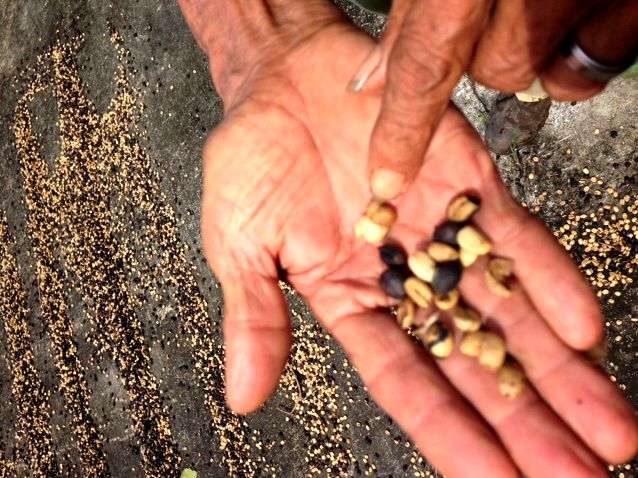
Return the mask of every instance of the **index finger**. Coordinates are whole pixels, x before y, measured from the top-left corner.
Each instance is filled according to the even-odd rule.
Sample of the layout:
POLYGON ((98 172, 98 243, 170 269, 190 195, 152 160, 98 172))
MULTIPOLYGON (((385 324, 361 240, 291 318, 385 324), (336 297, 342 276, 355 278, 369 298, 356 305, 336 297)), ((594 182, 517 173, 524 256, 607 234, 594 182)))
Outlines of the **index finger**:
MULTIPOLYGON (((450 94, 468 65, 478 36, 487 19, 492 1, 482 0, 478 2, 459 0, 416 0, 405 13, 395 38, 391 36, 382 40, 383 48, 391 48, 386 69, 386 81, 381 110, 371 137, 369 164, 371 175, 371 188, 374 195, 382 199, 392 199, 415 177, 421 165, 430 139, 448 103, 450 94)), ((391 11, 390 24, 394 20, 391 11)))

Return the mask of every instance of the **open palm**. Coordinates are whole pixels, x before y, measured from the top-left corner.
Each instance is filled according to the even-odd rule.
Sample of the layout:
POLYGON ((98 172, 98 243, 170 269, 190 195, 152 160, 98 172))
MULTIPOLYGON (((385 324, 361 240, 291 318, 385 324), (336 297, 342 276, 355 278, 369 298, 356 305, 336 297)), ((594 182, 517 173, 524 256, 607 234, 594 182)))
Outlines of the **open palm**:
POLYGON ((323 325, 339 340, 356 366, 374 399, 409 433, 428 459, 450 477, 517 477, 519 469, 529 477, 584 477, 607 476, 601 460, 617 462, 629 458, 637 448, 638 438, 633 412, 609 380, 574 350, 592 347, 603 335, 597 302, 571 261, 546 229, 511 198, 476 134, 461 115, 451 107, 436 132, 420 174, 398 203, 399 219, 391 234, 410 251, 432 236, 434 226, 442 221, 446 205, 456 194, 470 190, 481 197, 483 205, 475 220, 494 242, 496 255, 513 258, 518 282, 509 300, 490 295, 482 280, 481 264, 466 272, 460 287, 463 297, 505 335, 510 352, 522 363, 533 387, 511 402, 499 396, 496 378, 459 352, 437 363, 389 319, 389 300, 377 284, 383 267, 376 248, 353 237, 354 226, 369 200, 366 162, 368 143, 381 100, 376 94, 349 94, 345 87, 373 42, 335 16, 335 20, 305 31, 305 38, 289 43, 276 58, 262 66, 233 97, 225 121, 215 130, 205 149, 202 231, 207 258, 224 287, 228 402, 239 413, 254 411, 273 391, 288 355, 291 338, 287 307, 278 285, 279 269, 285 270, 289 281, 304 296, 323 325))

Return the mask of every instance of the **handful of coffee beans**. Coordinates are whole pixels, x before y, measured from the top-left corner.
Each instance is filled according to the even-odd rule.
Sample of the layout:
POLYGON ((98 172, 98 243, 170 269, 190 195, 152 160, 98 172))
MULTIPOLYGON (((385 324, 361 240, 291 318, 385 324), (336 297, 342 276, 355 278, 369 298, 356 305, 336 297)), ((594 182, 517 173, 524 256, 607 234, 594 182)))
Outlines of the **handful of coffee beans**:
MULTIPOLYGON (((462 302, 458 287, 465 268, 469 268, 482 256, 489 256, 492 250, 492 243, 486 235, 470 222, 473 216, 479 209, 481 201, 469 195, 460 195, 448 205, 446 221, 434 230, 433 240, 424 251, 416 251, 409 254, 397 243, 383 243, 397 218, 397 212, 392 204, 372 201, 356 226, 355 235, 378 246, 381 259, 388 267, 380 276, 380 286, 390 297, 401 300, 396 313, 398 324, 417 338, 438 358, 447 358, 455 348, 455 335, 452 327, 461 333, 459 350, 464 354, 476 358, 487 370, 498 373, 499 389, 503 397, 514 398, 524 390, 525 380, 523 369, 507 356, 505 341, 501 336, 484 328, 481 314, 462 302), (419 323, 416 312, 420 308, 430 312, 429 317, 424 323, 419 323)), ((495 294, 505 298, 510 296, 511 292, 508 282, 513 273, 513 261, 504 258, 488 257, 487 269, 484 274, 486 285, 495 294)))

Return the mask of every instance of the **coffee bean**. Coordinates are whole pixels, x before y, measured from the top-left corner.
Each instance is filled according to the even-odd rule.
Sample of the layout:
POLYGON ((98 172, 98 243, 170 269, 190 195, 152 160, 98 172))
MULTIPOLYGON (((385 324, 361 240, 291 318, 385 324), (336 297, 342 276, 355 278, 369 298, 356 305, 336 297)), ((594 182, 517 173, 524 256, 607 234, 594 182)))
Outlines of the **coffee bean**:
POLYGON ((379 225, 391 228, 396 221, 397 217, 397 213, 396 209, 392 204, 375 201, 374 200, 369 203, 365 215, 375 223, 379 225))
POLYGON ((472 357, 479 357, 481 350, 481 346, 485 332, 480 330, 473 332, 469 333, 463 336, 459 347, 462 354, 472 357))
POLYGON ((498 279, 487 269, 484 273, 485 280, 487 286, 490 291, 499 296, 505 298, 509 298, 511 295, 511 290, 509 286, 504 282, 498 279))
POLYGON ((445 294, 441 295, 438 294, 434 296, 434 305, 439 309, 445 311, 453 309, 458 303, 460 298, 459 290, 455 289, 445 294))
POLYGON ((406 297, 402 301, 397 310, 397 322, 402 328, 406 330, 410 328, 414 323, 416 316, 416 310, 417 306, 410 298, 406 297))
POLYGON ((436 265, 435 261, 425 252, 421 251, 416 251, 408 256, 408 265, 413 274, 420 279, 426 282, 431 282, 434 276, 436 265))
POLYGON ((460 281, 462 274, 462 267, 459 261, 450 261, 436 264, 431 284, 435 292, 440 295, 444 295, 457 287, 460 281))
POLYGON ((377 224, 368 217, 366 216, 362 216, 357 223, 355 227, 355 236, 373 244, 377 244, 383 241, 389 231, 389 227, 377 224))
POLYGON ((492 245, 488 238, 480 231, 475 227, 471 225, 466 225, 458 231, 456 238, 459 247, 472 253, 478 255, 484 255, 489 253, 492 249, 492 245))
POLYGON ((400 267, 391 267, 382 273, 380 280, 380 285, 387 295, 393 298, 400 299, 404 298, 406 294, 404 287, 404 282, 411 276, 407 269, 400 267))
POLYGON ((447 222, 436 227, 434 233, 433 237, 434 241, 441 242, 450 245, 454 247, 458 247, 457 236, 458 232, 466 225, 465 223, 447 222))
POLYGON ((446 358, 452 353, 454 346, 454 336, 442 322, 435 322, 428 327, 422 337, 423 342, 434 356, 440 358, 446 358))
POLYGON ((457 306, 454 310, 452 314, 453 323, 458 330, 465 332, 474 332, 479 330, 482 324, 482 320, 480 314, 471 308, 463 306, 457 306))
POLYGON ((428 255, 436 262, 440 262, 455 261, 459 259, 459 251, 454 247, 442 242, 433 242, 428 245, 427 251, 428 255))
POLYGON ((498 378, 499 390, 502 396, 509 399, 513 399, 520 395, 524 391, 526 379, 523 369, 516 363, 512 361, 507 361, 500 369, 498 373, 498 378))
POLYGON ((459 259, 464 268, 469 268, 475 263, 479 256, 469 251, 462 249, 461 248, 459 255, 459 259))
POLYGON ((426 308, 431 305, 433 298, 433 292, 429 285, 416 277, 409 277, 404 283, 405 294, 410 298, 421 308, 426 308))
POLYGON ((453 200, 449 205, 447 211, 447 216, 450 221, 459 222, 466 222, 478 211, 480 204, 480 200, 477 198, 465 195, 461 195, 453 200))
POLYGON ((498 257, 493 257, 495 258, 491 258, 488 264, 488 269, 490 272, 497 280, 502 281, 510 277, 513 272, 514 264, 511 259, 502 258, 498 257))
POLYGON ((495 333, 491 332, 484 332, 480 348, 479 363, 488 370, 495 372, 502 366, 506 358, 506 345, 504 339, 495 333))
POLYGON ((407 264, 407 255, 403 248, 397 245, 391 244, 385 244, 379 248, 380 258, 386 265, 391 266, 403 266, 407 264))

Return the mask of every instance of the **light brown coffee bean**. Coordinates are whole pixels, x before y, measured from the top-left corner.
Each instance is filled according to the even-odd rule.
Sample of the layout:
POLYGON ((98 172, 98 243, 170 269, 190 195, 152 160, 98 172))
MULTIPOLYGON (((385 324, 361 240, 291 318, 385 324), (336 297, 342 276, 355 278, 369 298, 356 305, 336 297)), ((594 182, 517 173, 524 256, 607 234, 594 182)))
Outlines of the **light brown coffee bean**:
POLYGON ((426 282, 431 282, 434 276, 436 265, 435 261, 430 257, 428 253, 421 251, 416 251, 408 256, 408 267, 416 277, 426 282))
POLYGON ((462 306, 457 306, 453 311, 452 315, 453 323, 458 330, 465 332, 473 332, 477 331, 481 328, 482 322, 480 314, 476 311, 468 307, 462 306))
POLYGON ((447 293, 442 295, 434 295, 434 305, 439 309, 445 311, 453 309, 458 303, 460 298, 459 290, 455 289, 447 293))
POLYGON ((362 216, 357 223, 355 227, 355 236, 363 240, 372 244, 378 244, 382 242, 389 232, 389 228, 375 223, 368 216, 362 216))
POLYGON ((376 224, 390 228, 393 226, 397 219, 397 210, 392 204, 375 201, 373 199, 368 206, 365 215, 371 219, 376 224))
POLYGON ((464 268, 469 268, 475 263, 479 256, 469 251, 462 249, 461 249, 459 253, 459 259, 464 268))
POLYGON ((409 277, 404 283, 404 288, 407 296, 415 302, 420 308, 427 308, 432 304, 433 296, 433 292, 429 285, 416 277, 409 277))
POLYGON ((475 227, 471 225, 468 225, 459 230, 457 237, 457 241, 460 247, 460 248, 479 256, 487 254, 492 250, 492 245, 489 239, 480 231, 475 227))
POLYGON ((490 291, 499 296, 505 298, 509 298, 512 292, 509 286, 500 280, 495 277, 489 270, 486 270, 484 274, 486 284, 490 291))
POLYGON ((499 391, 504 398, 513 399, 519 396, 524 390, 526 381, 524 372, 520 365, 512 361, 508 361, 498 370, 498 381, 499 391))
POLYGON ((429 244, 427 250, 427 254, 436 262, 442 262, 455 261, 459 259, 459 251, 452 246, 441 242, 433 242, 429 244))
POLYGON ((479 199, 465 195, 461 195, 454 199, 449 205, 447 211, 447 216, 450 221, 459 222, 464 222, 468 220, 478 211, 480 204, 479 199))
POLYGON ((485 276, 486 283, 492 292, 502 297, 506 298, 511 295, 511 290, 507 283, 513 272, 514 264, 512 260, 504 258, 490 258, 485 276))
POLYGON ((498 280, 501 281, 508 278, 512 275, 514 267, 514 263, 511 259, 496 257, 489 259, 488 265, 488 269, 493 276, 498 280))
POLYGON ((507 352, 505 342, 502 337, 492 332, 486 331, 483 336, 480 347, 479 363, 485 368, 490 371, 495 372, 502 366, 505 361, 507 352))
POLYGON ((399 306, 397 310, 397 322, 401 327, 402 329, 407 330, 411 328, 415 321, 416 315, 416 310, 417 306, 411 299, 406 297, 399 306))
POLYGON ((461 353, 467 356, 472 357, 478 357, 481 352, 481 347, 485 331, 480 330, 463 335, 460 345, 460 349, 461 353))

